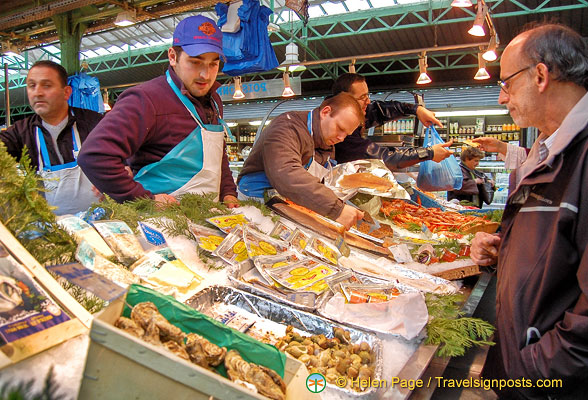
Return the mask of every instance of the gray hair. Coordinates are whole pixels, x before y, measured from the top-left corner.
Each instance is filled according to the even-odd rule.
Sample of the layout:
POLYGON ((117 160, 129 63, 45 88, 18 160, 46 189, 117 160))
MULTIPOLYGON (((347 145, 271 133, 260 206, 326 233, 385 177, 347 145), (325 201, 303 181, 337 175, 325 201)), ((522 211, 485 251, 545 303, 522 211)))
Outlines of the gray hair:
POLYGON ((562 24, 547 23, 535 26, 523 32, 527 37, 522 46, 522 52, 532 63, 544 63, 557 81, 571 82, 577 85, 588 89, 588 45, 581 35, 572 29, 562 24))

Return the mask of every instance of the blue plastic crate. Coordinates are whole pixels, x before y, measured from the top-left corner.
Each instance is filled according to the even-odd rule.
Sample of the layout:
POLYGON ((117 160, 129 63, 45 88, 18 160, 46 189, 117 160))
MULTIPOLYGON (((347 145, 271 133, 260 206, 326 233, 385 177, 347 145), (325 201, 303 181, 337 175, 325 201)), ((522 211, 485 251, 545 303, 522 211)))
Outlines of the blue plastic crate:
POLYGON ((415 202, 417 204, 419 204, 419 200, 420 198, 420 203, 423 207, 428 208, 437 208, 443 211, 445 211, 445 207, 440 204, 434 200, 427 196, 425 194, 418 190, 413 188, 413 193, 411 196, 411 200, 415 202))

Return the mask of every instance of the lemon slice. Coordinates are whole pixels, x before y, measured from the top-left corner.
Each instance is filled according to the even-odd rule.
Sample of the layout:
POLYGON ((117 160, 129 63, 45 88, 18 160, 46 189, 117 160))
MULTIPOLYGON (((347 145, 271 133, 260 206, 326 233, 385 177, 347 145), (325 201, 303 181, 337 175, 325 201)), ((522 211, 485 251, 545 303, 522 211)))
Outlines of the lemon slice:
POLYGON ((276 255, 277 253, 277 251, 275 247, 269 243, 262 241, 260 241, 259 244, 260 249, 262 250, 264 254, 272 255, 276 255))

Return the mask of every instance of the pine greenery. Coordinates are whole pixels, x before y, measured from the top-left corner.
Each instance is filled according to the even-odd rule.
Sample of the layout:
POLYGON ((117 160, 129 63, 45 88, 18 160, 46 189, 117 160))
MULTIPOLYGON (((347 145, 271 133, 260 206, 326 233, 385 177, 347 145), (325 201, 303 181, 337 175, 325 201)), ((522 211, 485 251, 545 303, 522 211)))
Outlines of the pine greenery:
POLYGON ((58 393, 60 389, 58 384, 54 378, 53 370, 52 366, 49 370, 44 382, 43 387, 39 393, 33 389, 35 381, 34 379, 18 382, 9 382, 0 387, 0 400, 62 400, 66 398, 65 396, 58 393))
POLYGON ((464 301, 464 296, 459 294, 440 296, 428 293, 425 298, 429 314, 429 321, 426 327, 427 331, 427 337, 424 344, 438 345, 437 356, 444 357, 464 356, 466 350, 474 346, 491 345, 495 343, 489 340, 495 329, 493 325, 478 318, 464 317, 458 305, 464 301))
POLYGON ((31 166, 26 147, 23 151, 19 168, 15 159, 7 153, 5 145, 0 141, 0 170, 3 174, 0 178, 0 220, 35 258, 43 265, 73 262, 77 245, 74 239, 66 232, 57 225, 55 216, 52 211, 53 207, 48 204, 41 193, 43 189, 43 181, 31 166))

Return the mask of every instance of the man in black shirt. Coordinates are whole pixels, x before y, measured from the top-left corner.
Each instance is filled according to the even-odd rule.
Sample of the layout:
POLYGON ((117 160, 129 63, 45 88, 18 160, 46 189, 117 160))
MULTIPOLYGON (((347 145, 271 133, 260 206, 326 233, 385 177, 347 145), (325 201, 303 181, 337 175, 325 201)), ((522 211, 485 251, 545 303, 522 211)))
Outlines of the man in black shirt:
POLYGON ((412 148, 400 149, 383 147, 360 135, 363 129, 380 126, 386 123, 408 115, 415 115, 426 126, 436 125, 442 126, 441 122, 435 117, 434 113, 421 106, 395 101, 370 101, 368 87, 364 77, 355 73, 344 73, 336 80, 332 88, 333 96, 343 91, 351 94, 359 103, 365 113, 365 125, 359 127, 341 143, 335 145, 335 159, 340 163, 361 159, 381 159, 391 171, 408 167, 422 161, 431 160, 439 162, 453 154, 448 148, 452 143, 439 144, 425 148, 412 148))

